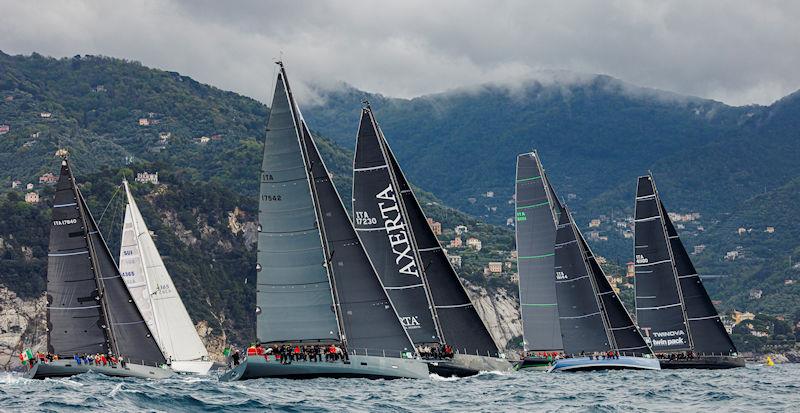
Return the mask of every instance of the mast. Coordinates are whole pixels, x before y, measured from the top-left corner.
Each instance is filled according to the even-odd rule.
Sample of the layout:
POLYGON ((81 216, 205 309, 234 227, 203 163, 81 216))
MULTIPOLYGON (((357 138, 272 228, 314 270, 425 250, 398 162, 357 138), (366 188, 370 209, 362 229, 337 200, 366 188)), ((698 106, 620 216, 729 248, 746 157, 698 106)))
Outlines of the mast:
POLYGON ((339 337, 343 347, 347 349, 347 342, 346 331, 343 324, 341 313, 341 307, 336 286, 335 277, 332 276, 330 265, 333 255, 326 240, 328 239, 325 233, 325 227, 324 222, 321 218, 323 214, 320 208, 320 204, 315 181, 310 173, 313 166, 304 144, 302 142, 305 131, 302 120, 298 113, 298 108, 295 102, 288 79, 285 68, 282 61, 275 62, 279 67, 285 83, 286 91, 293 120, 300 137, 300 148, 304 161, 310 189, 313 201, 314 209, 324 255, 325 262, 324 266, 326 270, 330 284, 336 320, 339 333, 339 337))

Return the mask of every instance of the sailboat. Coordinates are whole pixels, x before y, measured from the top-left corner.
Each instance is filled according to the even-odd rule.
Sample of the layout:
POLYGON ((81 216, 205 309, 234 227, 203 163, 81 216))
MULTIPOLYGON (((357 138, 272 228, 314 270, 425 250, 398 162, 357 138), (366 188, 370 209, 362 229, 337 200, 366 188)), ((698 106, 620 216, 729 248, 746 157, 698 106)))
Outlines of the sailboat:
POLYGON ((149 378, 164 378, 174 375, 173 371, 165 366, 165 360, 151 332, 133 301, 103 237, 74 179, 68 159, 64 156, 53 202, 48 258, 47 289, 47 352, 58 356, 58 360, 36 363, 25 373, 27 378, 65 377, 91 371, 111 376, 149 378), (83 355, 103 354, 108 357, 123 358, 124 362, 100 364, 87 364, 83 355))
POLYGON ((376 120, 370 104, 366 101, 361 116, 357 138, 353 172, 353 222, 367 252, 413 343, 420 348, 431 347, 437 351, 423 353, 431 372, 441 376, 465 376, 477 374, 481 371, 508 370, 512 367, 501 355, 498 347, 479 315, 431 229, 424 213, 389 146, 376 120), (444 349, 451 349, 452 356, 444 349))
POLYGON ((327 377, 398 378, 428 378, 428 367, 417 356, 413 345, 379 279, 350 220, 292 94, 283 64, 278 61, 279 71, 269 117, 260 180, 256 324, 257 342, 266 345, 316 346, 331 345, 342 348, 348 356, 334 361, 309 361, 295 360, 288 364, 279 362, 271 355, 248 355, 244 362, 220 376, 225 381, 266 377, 303 378, 327 377))
POLYGON ((674 226, 661 201, 652 175, 638 177, 635 208, 634 235, 636 309, 637 321, 646 339, 661 360, 662 368, 688 368, 719 369, 741 367, 745 365, 744 359, 738 356, 737 351, 704 287, 674 226))
POLYGON ((540 176, 549 195, 549 200, 554 206, 554 218, 557 222, 554 268, 559 320, 565 357, 557 360, 547 371, 575 371, 621 369, 660 370, 659 364, 617 295, 610 285, 595 256, 577 227, 568 208, 561 203, 544 173, 540 176))
POLYGON ((519 154, 517 158, 515 194, 515 223, 519 285, 520 308, 523 330, 523 343, 524 357, 515 365, 516 370, 526 369, 545 370, 549 367, 556 355, 563 352, 563 348, 556 295, 554 264, 555 256, 556 224, 549 195, 542 177, 544 172, 538 155, 536 151, 529 153, 519 154))
POLYGON ((134 199, 127 181, 123 180, 122 184, 126 195, 127 203, 124 220, 120 250, 119 268, 126 285, 149 328, 153 334, 167 362, 175 372, 206 375, 214 362, 208 359, 208 353, 197 332, 166 268, 134 199))

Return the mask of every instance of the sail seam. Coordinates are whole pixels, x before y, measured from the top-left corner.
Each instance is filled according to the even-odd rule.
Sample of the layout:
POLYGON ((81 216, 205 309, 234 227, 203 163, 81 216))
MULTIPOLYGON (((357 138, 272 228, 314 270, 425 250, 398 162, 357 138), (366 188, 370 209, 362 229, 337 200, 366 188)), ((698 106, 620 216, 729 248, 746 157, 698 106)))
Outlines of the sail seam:
POLYGON ((708 319, 712 319, 719 318, 719 315, 711 315, 713 316, 700 317, 692 318, 688 318, 689 321, 698 321, 708 319))
POLYGON ((59 208, 72 206, 76 206, 78 204, 76 203, 69 203, 67 204, 63 204, 53 205, 53 208, 59 208))
POLYGON ((99 305, 94 305, 94 306, 74 307, 54 307, 48 306, 47 309, 52 310, 77 310, 88 309, 97 308, 101 306, 99 305))
POLYGON ((646 222, 655 220, 660 218, 660 215, 655 215, 657 216, 646 217, 648 218, 635 219, 634 222, 646 222))
POLYGON ((535 259, 548 257, 556 255, 553 253, 549 253, 548 254, 529 256, 521 256, 517 258, 519 259, 535 259))
POLYGON ((541 176, 537 176, 535 177, 519 179, 515 182, 525 182, 534 180, 541 179, 541 176))
POLYGON ((423 248, 419 248, 418 251, 421 252, 425 252, 437 250, 441 249, 440 245, 435 247, 423 248))
POLYGON ((638 201, 641 200, 647 200, 655 198, 655 194, 651 194, 649 195, 640 196, 636 197, 637 202, 638 201))

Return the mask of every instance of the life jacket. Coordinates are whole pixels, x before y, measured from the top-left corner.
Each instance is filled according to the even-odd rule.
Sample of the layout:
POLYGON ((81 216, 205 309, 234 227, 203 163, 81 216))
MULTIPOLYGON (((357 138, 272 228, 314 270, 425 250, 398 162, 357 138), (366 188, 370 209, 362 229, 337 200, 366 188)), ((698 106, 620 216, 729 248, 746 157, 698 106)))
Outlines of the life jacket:
POLYGON ((299 345, 298 347, 297 345, 294 349, 294 353, 296 354, 300 354, 301 352, 299 345))
POLYGON ((253 346, 249 346, 247 350, 247 355, 256 355, 256 348, 253 346))

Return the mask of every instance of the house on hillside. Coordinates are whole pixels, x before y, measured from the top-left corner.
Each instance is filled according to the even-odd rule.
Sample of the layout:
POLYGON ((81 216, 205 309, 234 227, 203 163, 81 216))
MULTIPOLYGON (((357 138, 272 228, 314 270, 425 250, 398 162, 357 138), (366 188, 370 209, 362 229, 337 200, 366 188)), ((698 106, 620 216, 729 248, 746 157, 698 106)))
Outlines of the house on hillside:
POLYGON ((40 112, 39 117, 40 115, 40 118, 48 119, 52 117, 52 113, 48 112, 40 112))
POLYGON ((462 264, 462 257, 458 255, 447 255, 448 260, 452 266, 456 268, 460 268, 462 264))
POLYGON ((40 184, 53 185, 57 183, 58 179, 58 177, 53 174, 49 172, 48 172, 39 177, 39 182, 40 184))
POLYGON ((431 218, 427 218, 426 220, 435 236, 438 236, 442 234, 442 226, 440 222, 435 221, 431 218))
POLYGON ((460 235, 463 233, 464 233, 468 232, 468 228, 464 225, 459 225, 454 228, 456 235, 460 235))
POLYGON ((31 183, 27 183, 29 184, 26 184, 26 190, 30 191, 33 190, 34 186, 35 185, 31 183))
POLYGON ((589 228, 596 228, 600 227, 601 223, 601 220, 599 219, 592 219, 589 224, 589 228))
POLYGON ((21 184, 22 182, 19 180, 13 180, 11 186, 12 189, 14 189, 18 188, 21 184))
POLYGON ((635 276, 635 266, 634 262, 628 262, 626 265, 626 277, 629 278, 634 278, 635 276))
POLYGON ((488 264, 488 268, 490 273, 497 274, 502 273, 502 271, 503 267, 501 262, 489 262, 488 264))
POLYGON ((766 233, 770 233, 771 234, 775 232, 775 228, 772 226, 767 226, 765 230, 766 233))
POLYGON ((449 247, 454 248, 461 248, 463 245, 463 243, 460 237, 461 236, 457 236, 452 240, 450 241, 449 246, 449 247))
POLYGON ((138 121, 138 125, 141 126, 150 126, 150 119, 146 118, 139 118, 138 121))
POLYGON ((159 184, 158 177, 158 172, 154 173, 150 173, 146 171, 145 172, 137 173, 137 175, 135 179, 136 182, 143 183, 159 184))
POLYGON ((2 135, 8 133, 10 130, 10 125, 4 124, 0 124, 0 135, 2 135))
POLYGON ((751 289, 749 293, 749 298, 754 300, 761 299, 763 294, 763 291, 760 289, 751 289))
POLYGON ((471 237, 467 239, 466 243, 468 247, 473 249, 479 252, 482 248, 482 243, 479 239, 474 237, 471 237))
POLYGON ((30 204, 34 204, 39 202, 40 201, 38 193, 34 192, 28 192, 25 197, 25 202, 30 204))

